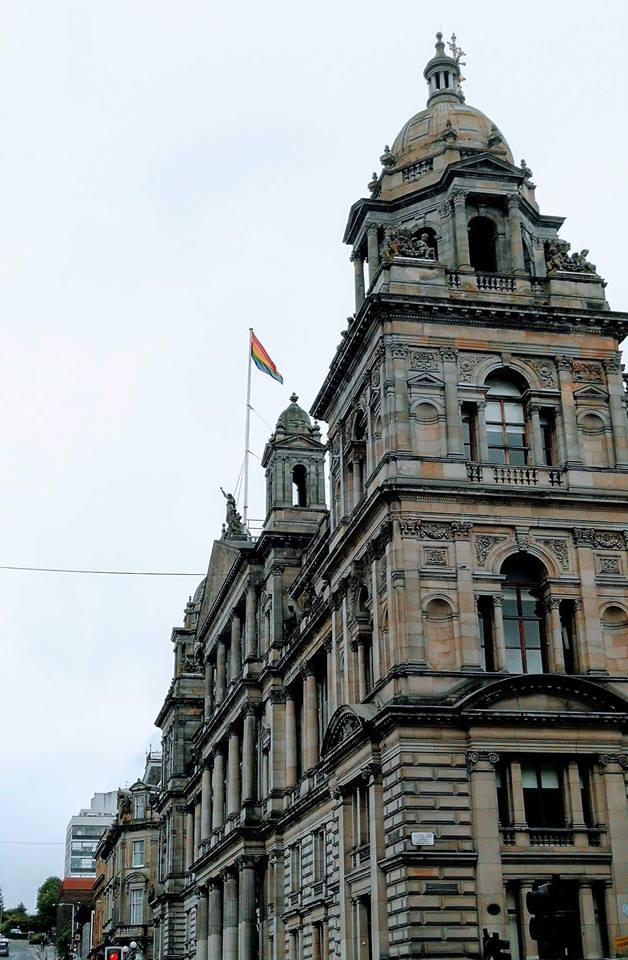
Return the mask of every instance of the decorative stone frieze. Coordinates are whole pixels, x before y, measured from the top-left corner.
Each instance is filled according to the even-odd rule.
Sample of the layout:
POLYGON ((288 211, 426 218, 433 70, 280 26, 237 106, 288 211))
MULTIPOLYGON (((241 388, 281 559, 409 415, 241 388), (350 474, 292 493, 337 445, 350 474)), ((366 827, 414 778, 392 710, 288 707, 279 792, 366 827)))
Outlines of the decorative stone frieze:
POLYGON ((611 555, 600 555, 598 558, 598 569, 599 573, 604 574, 617 575, 621 574, 620 561, 620 557, 611 555))
POLYGON ((476 555, 479 565, 484 565, 490 551, 499 544, 504 542, 508 539, 504 536, 488 535, 479 535, 474 538, 476 555))
POLYGON ((574 528, 573 533, 575 543, 580 546, 587 546, 600 549, 617 549, 622 550, 626 548, 627 542, 626 533, 623 531, 597 531, 592 528, 574 528))
POLYGON ((530 359, 526 358, 526 363, 535 370, 541 382, 544 387, 556 387, 556 373, 553 361, 546 359, 530 359))
POLYGON ((474 372, 479 363, 488 358, 486 354, 472 353, 461 353, 458 360, 459 379, 461 383, 467 383, 472 382, 474 376, 474 372))
POLYGON ((448 552, 446 548, 427 548, 424 554, 426 567, 427 566, 447 567, 449 565, 448 552))
POLYGON ((572 365, 573 375, 574 381, 581 383, 603 383, 604 381, 601 367, 599 363, 579 361, 574 361, 572 365))
POLYGON ((538 538, 538 543, 552 552, 556 557, 562 569, 566 570, 569 569, 569 549, 567 540, 560 538, 538 538))
POLYGON ((416 351, 410 354, 409 367, 411 370, 424 371, 438 371, 440 367, 438 356, 435 352, 416 351))

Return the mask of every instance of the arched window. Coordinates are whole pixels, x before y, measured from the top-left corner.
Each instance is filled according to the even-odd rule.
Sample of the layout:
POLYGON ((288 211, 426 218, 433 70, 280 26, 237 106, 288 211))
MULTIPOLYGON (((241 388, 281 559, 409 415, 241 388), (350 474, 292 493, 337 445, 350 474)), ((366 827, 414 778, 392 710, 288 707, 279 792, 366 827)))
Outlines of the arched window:
POLYGON ((471 219, 468 226, 469 248, 471 266, 478 271, 493 273, 497 271, 496 239, 496 230, 493 221, 487 217, 477 216, 471 219))
POLYGON ((292 475, 292 506, 304 507, 307 506, 307 472, 305 466, 298 464, 293 468, 292 475))
POLYGON ((513 673, 542 673, 548 671, 548 664, 544 612, 539 588, 547 575, 540 562, 524 552, 508 558, 503 565, 501 573, 506 577, 502 590, 502 607, 507 671, 513 673))
POLYGON ((529 462, 529 452, 525 412, 521 389, 511 376, 502 371, 489 375, 486 381, 488 388, 486 410, 486 423, 489 458, 491 463, 523 466, 529 462))

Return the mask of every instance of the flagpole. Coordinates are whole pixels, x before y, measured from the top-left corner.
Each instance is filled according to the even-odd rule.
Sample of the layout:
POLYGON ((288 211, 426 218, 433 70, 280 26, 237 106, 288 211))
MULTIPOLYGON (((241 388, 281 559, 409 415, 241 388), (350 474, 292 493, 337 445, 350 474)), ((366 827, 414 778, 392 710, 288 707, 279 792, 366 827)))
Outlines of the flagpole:
POLYGON ((245 428, 245 448, 243 482, 243 523, 245 528, 247 527, 248 515, 248 479, 250 436, 251 387, 251 374, 252 340, 253 328, 249 328, 248 361, 245 428))

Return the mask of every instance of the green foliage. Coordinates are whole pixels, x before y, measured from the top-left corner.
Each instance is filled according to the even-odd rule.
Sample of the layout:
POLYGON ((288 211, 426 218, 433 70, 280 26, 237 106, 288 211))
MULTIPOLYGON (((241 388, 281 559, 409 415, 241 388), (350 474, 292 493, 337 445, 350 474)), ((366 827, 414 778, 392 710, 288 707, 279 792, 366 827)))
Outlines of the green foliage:
POLYGON ((56 922, 56 911, 61 885, 61 881, 59 877, 51 876, 45 880, 38 890, 36 903, 38 927, 42 932, 49 932, 56 922))
POLYGON ((60 960, 66 960, 70 955, 71 931, 71 926, 69 922, 68 923, 60 924, 57 934, 56 943, 57 954, 60 960))

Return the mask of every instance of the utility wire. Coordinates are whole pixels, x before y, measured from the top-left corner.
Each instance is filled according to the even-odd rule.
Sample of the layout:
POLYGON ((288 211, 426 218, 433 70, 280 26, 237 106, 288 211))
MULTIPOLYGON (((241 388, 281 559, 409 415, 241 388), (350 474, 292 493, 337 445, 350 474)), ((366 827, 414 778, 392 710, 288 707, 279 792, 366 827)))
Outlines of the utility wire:
POLYGON ((0 565, 0 570, 34 572, 75 574, 130 576, 165 577, 201 577, 205 575, 204 573, 189 572, 161 571, 116 570, 94 569, 55 568, 32 566, 4 565, 0 565))

